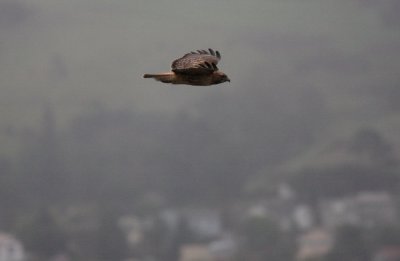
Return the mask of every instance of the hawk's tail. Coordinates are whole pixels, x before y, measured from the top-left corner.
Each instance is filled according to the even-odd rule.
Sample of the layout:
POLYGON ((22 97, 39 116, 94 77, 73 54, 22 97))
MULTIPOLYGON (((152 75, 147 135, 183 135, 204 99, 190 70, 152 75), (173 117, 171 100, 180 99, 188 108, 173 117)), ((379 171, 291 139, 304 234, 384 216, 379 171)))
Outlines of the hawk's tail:
POLYGON ((144 74, 143 78, 153 78, 158 81, 164 82, 165 83, 169 83, 173 82, 175 75, 173 72, 166 72, 168 73, 151 74, 144 74))

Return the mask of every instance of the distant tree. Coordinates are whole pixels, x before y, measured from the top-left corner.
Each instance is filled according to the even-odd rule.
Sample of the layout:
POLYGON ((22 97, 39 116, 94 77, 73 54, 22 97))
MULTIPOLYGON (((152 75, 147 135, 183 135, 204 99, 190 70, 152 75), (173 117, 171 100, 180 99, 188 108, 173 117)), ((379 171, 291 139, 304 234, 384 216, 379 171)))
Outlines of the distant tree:
POLYGON ((138 251, 141 255, 154 257, 158 259, 163 260, 162 258, 165 253, 165 240, 167 239, 169 232, 165 223, 159 218, 156 218, 149 221, 153 224, 144 230, 144 236, 143 240, 140 245, 140 250, 138 251))
POLYGON ((336 232, 335 243, 333 248, 331 252, 327 256, 326 261, 341 261, 345 260, 352 261, 365 261, 369 259, 370 253, 366 239, 362 229, 358 227, 349 225, 339 228, 336 232))
POLYGON ((399 246, 400 244, 400 227, 398 226, 387 226, 382 228, 378 228, 372 233, 371 244, 371 245, 375 247, 386 246, 399 246))
POLYGON ((338 197, 356 193, 357 191, 372 190, 386 190, 395 188, 399 181, 399 177, 396 170, 391 168, 386 169, 382 168, 367 167, 351 164, 347 164, 326 168, 311 168, 305 169, 295 175, 291 179, 291 183, 298 194, 299 198, 308 202, 311 204, 318 204, 318 199, 327 198, 338 197))
POLYGON ((96 244, 97 248, 96 251, 97 260, 102 260, 106 261, 113 260, 122 260, 127 257, 128 250, 127 241, 126 237, 121 229, 117 226, 117 219, 114 215, 107 214, 102 217, 100 222, 100 226, 96 234, 94 240, 98 243, 96 244))
POLYGON ((23 199, 24 207, 35 205, 40 208, 44 208, 49 205, 59 205, 65 202, 69 187, 69 176, 64 164, 63 145, 60 141, 62 135, 57 131, 54 113, 52 107, 49 105, 44 108, 41 127, 39 132, 27 131, 21 135, 21 142, 23 146, 18 163, 19 190, 24 191, 23 199), (29 197, 24 196, 29 194, 29 197))
POLYGON ((61 229, 56 223, 54 218, 51 214, 47 209, 41 209, 38 213, 34 214, 30 217, 25 217, 26 221, 21 223, 17 228, 17 232, 18 236, 22 240, 24 245, 27 249, 27 251, 32 253, 36 256, 43 258, 48 258, 55 255, 66 251, 66 244, 67 240, 66 236, 61 229))
POLYGON ((378 166, 385 167, 391 167, 397 165, 397 159, 395 155, 393 146, 377 131, 373 129, 365 128, 356 132, 348 144, 348 150, 358 155, 367 158, 371 162, 378 166))
MULTIPOLYGON (((384 138, 378 131, 371 129, 361 129, 355 133, 352 137, 332 143, 329 150, 322 152, 325 158, 329 158, 333 161, 327 165, 320 164, 307 166, 299 170, 290 177, 290 182, 298 193, 301 200, 307 201, 311 204, 317 204, 320 198, 339 197, 365 190, 397 190, 400 180, 398 165, 398 160, 391 143, 384 138), (346 160, 336 160, 337 155, 347 155, 346 160)), ((314 160, 318 162, 318 158, 314 160)))
POLYGON ((186 219, 180 218, 178 222, 177 226, 173 231, 169 231, 164 239, 164 252, 162 255, 161 260, 170 261, 174 261, 179 259, 179 254, 180 247, 184 244, 189 244, 193 242, 196 242, 196 238, 194 234, 188 226, 186 219))
POLYGON ((0 215, 0 230, 9 230, 13 225, 15 219, 15 215, 18 208, 19 201, 18 200, 18 193, 19 191, 16 182, 15 176, 12 169, 12 166, 8 160, 0 158, 0 215))
POLYGON ((316 257, 314 258, 309 258, 302 260, 305 261, 325 261, 327 260, 323 257, 316 257))
POLYGON ((278 225, 266 218, 262 217, 254 217, 246 221, 243 225, 241 231, 244 241, 243 251, 242 255, 244 260, 252 260, 256 261, 260 260, 279 261, 291 260, 294 252, 294 242, 292 237, 279 230, 278 225))

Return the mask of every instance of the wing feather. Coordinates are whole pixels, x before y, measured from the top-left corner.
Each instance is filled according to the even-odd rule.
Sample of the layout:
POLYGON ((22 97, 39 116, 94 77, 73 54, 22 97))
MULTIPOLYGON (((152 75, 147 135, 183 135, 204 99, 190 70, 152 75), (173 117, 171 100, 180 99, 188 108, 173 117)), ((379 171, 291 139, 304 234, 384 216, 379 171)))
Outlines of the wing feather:
POLYGON ((172 62, 172 69, 175 73, 188 74, 208 74, 218 70, 217 64, 221 58, 220 53, 211 49, 207 49, 210 51, 202 50, 197 50, 197 52, 192 51, 192 52, 186 54, 182 57, 172 62))

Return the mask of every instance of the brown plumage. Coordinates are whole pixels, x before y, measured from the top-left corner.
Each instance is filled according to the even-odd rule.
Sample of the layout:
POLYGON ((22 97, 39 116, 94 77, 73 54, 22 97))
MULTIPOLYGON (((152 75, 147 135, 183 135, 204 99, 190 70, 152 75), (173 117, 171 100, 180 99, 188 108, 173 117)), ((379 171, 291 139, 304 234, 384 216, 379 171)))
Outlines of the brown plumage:
POLYGON ((211 49, 207 50, 197 50, 197 52, 191 52, 172 62, 172 70, 169 72, 154 74, 145 74, 143 78, 153 78, 158 81, 165 82, 163 83, 180 84, 206 86, 222 83, 231 80, 223 72, 219 71, 217 65, 221 57, 220 53, 211 49))

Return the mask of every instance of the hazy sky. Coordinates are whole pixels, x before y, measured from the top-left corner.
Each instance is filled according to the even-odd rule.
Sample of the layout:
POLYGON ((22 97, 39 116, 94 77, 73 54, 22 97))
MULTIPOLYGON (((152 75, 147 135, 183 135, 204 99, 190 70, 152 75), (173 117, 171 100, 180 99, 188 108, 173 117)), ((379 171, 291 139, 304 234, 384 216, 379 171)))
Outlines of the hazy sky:
MULTIPOLYGON (((171 116, 183 114, 196 118, 201 118, 209 125, 226 133, 228 139, 243 140, 250 136, 268 135, 273 150, 279 150, 281 140, 293 139, 292 146, 307 141, 314 144, 321 144, 342 135, 350 135, 360 127, 371 127, 383 132, 391 142, 400 144, 400 73, 400 2, 396 0, 369 1, 361 0, 256 0, 187 1, 181 0, 158 1, 136 0, 74 0, 64 1, 42 0, 0 0, 0 143, 11 144, 13 139, 7 134, 10 129, 35 128, 40 124, 44 105, 53 104, 59 129, 67 128, 72 120, 96 104, 102 104, 111 109, 127 108, 137 111, 171 116), (142 74, 169 70, 171 61, 189 51, 214 47, 222 53, 221 69, 231 78, 232 82, 212 87, 172 86, 142 78, 142 74)), ((258 145, 248 143, 253 151, 258 145)))

